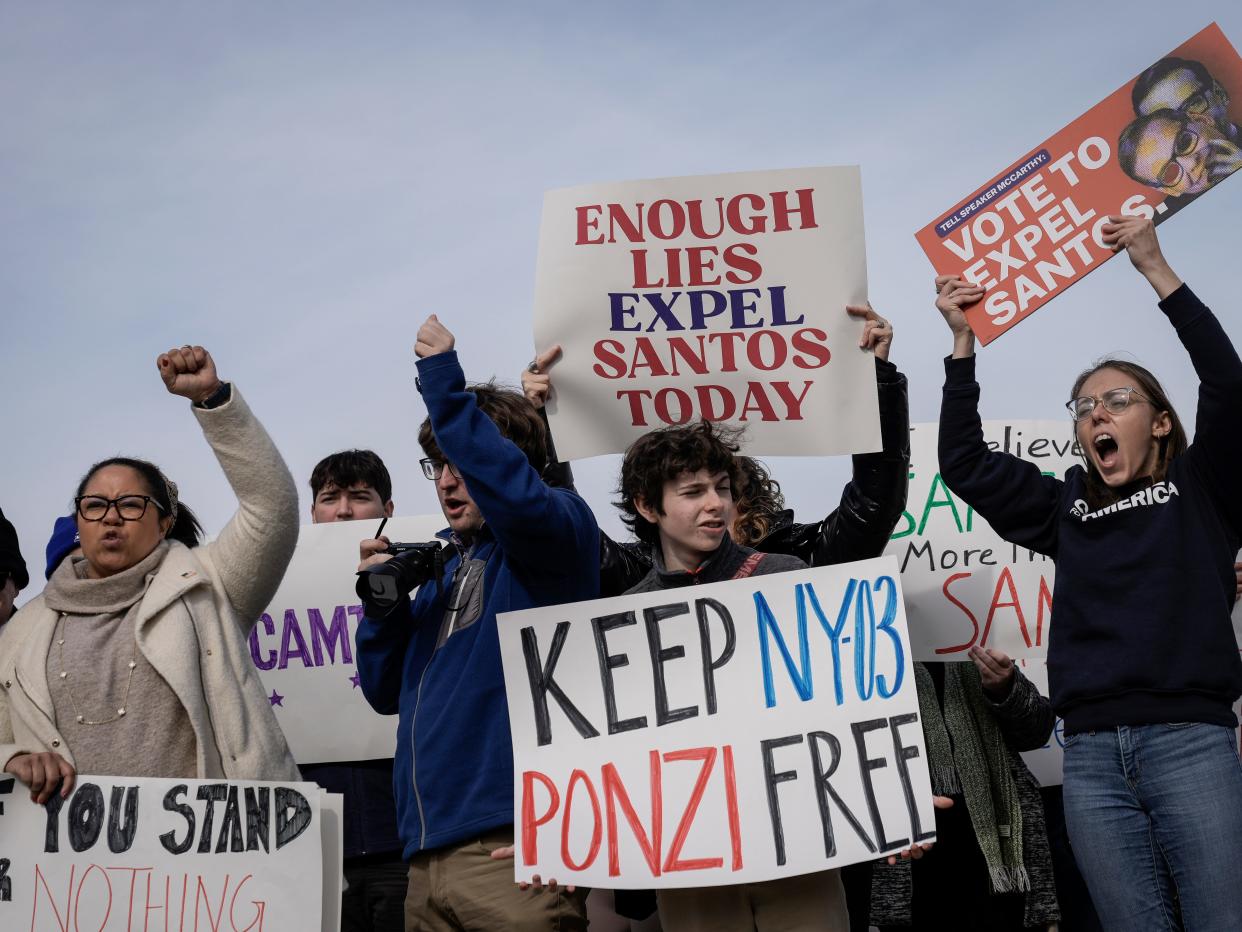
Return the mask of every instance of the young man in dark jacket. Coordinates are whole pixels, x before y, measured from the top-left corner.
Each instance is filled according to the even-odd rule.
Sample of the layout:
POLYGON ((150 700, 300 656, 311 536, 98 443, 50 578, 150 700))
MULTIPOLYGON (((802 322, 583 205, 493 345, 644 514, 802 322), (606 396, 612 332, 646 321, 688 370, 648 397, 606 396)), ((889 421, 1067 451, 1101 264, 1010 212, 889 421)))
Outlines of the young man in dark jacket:
MULTIPOLYGON (((804 568, 806 564, 798 557, 760 552, 735 544, 729 534, 734 510, 732 487, 738 477, 737 446, 725 429, 704 421, 697 425, 651 431, 631 445, 623 461, 620 486, 623 519, 639 539, 651 546, 654 566, 629 592, 644 592, 731 580, 804 568)), ((759 883, 663 890, 658 897, 660 920, 666 932, 727 932, 756 929, 760 931, 811 928, 842 932, 848 929, 848 914, 839 870, 831 870, 759 883)))
MULTIPOLYGON (((519 394, 488 385, 467 387, 454 350, 454 337, 433 315, 420 328, 417 340, 419 386, 429 414, 419 433, 424 474, 434 481, 454 554, 444 563, 445 579, 420 586, 415 597, 380 618, 369 608, 357 636, 360 683, 370 704, 382 714, 399 714, 394 783, 405 858, 411 862, 406 908, 406 929, 586 929, 582 891, 521 891, 513 881, 512 861, 492 859, 490 852, 513 844, 513 760, 496 620, 497 613, 595 598, 598 594, 598 526, 588 506, 574 492, 548 487, 540 478, 547 457, 546 430, 534 409, 519 394)), ((363 541, 364 566, 383 559, 387 540, 363 541)))
MULTIPOLYGON (((320 763, 300 766, 304 779, 313 781, 329 792, 342 794, 344 809, 344 874, 348 885, 342 897, 341 932, 401 932, 404 926, 404 902, 409 873, 402 858, 403 845, 397 833, 397 819, 393 790, 393 760, 376 760, 320 763)), ((369 450, 344 450, 325 457, 313 468, 309 483, 312 494, 311 519, 314 524, 356 520, 376 520, 393 515, 392 479, 380 456, 369 450)))

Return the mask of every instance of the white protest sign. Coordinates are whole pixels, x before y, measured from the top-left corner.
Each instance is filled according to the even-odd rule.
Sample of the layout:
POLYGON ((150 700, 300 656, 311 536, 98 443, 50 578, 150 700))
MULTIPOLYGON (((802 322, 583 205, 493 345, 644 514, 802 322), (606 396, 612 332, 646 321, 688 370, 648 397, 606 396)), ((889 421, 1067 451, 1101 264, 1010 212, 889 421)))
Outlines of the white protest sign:
MULTIPOLYGON (((1054 567, 1053 560, 1002 539, 975 511, 948 489, 940 475, 937 454, 938 424, 915 424, 911 431, 911 479, 906 509, 885 552, 899 560, 907 603, 910 636, 915 659, 930 661, 966 660, 969 648, 975 644, 1002 650, 1014 658, 1045 658, 1051 618, 1054 567)), ((984 421, 982 430, 991 449, 1007 452, 1037 465, 1041 471, 1062 478, 1069 467, 1081 461, 1070 421, 984 421)))
MULTIPOLYGON (((296 760, 301 764, 391 758, 395 748, 396 717, 376 714, 363 697, 356 671, 355 634, 364 612, 355 590, 359 540, 374 536, 379 521, 350 521, 301 527, 297 549, 274 599, 250 633, 250 651, 274 710, 296 760)), ((430 541, 444 526, 443 516, 418 516, 389 519, 383 534, 393 542, 430 541)))
POLYGON ((926 757, 896 565, 888 558, 505 614, 498 622, 514 746, 516 879, 529 880, 534 875, 590 886, 632 888, 734 884, 818 871, 876 857, 934 837, 935 827, 926 757))
POLYGON ((321 845, 323 869, 322 873, 321 932, 340 932, 340 922, 343 894, 343 868, 344 850, 343 827, 343 794, 320 791, 320 803, 321 845))
POLYGON ((337 920, 321 925, 322 860, 320 825, 320 790, 315 784, 80 776, 67 801, 57 795, 45 806, 34 804, 22 785, 0 800, 0 927, 5 930, 127 932, 137 929, 209 929, 219 932, 336 929, 337 920))
POLYGON ((559 456, 567 460, 618 452, 652 428, 704 418, 746 425, 747 452, 765 455, 824 455, 878 451, 881 445, 873 359, 857 346, 862 324, 846 314, 845 305, 866 303, 866 276, 860 174, 857 167, 797 169, 634 181, 553 190, 544 196, 536 285, 534 332, 538 350, 560 343, 564 356, 552 368, 553 392, 546 408, 559 456))

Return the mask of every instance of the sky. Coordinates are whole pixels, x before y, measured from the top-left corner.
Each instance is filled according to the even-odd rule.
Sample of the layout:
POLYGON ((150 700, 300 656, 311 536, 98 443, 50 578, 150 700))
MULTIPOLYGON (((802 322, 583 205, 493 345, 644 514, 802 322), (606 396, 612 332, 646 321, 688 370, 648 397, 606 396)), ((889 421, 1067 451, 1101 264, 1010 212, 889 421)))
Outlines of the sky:
MULTIPOLYGON (((214 535, 236 504, 185 403, 166 394, 154 363, 160 351, 189 342, 206 346, 276 439, 309 507, 308 476, 322 455, 347 447, 372 447, 390 466, 398 514, 436 512, 433 487, 419 473, 416 430, 425 413, 414 387, 414 333, 433 311, 455 334, 468 378, 516 381, 533 352, 532 305, 541 203, 545 190, 592 182, 820 165, 861 165, 870 301, 896 326, 892 359, 910 379, 912 420, 935 421, 950 335, 933 305, 932 270, 912 234, 1210 21, 1242 44, 1242 9, 1235 4, 1128 2, 1013 4, 986 2, 655 3, 137 2, 28 4, 0 1, 0 387, 4 400, 0 507, 15 524, 34 579, 18 603, 39 592, 46 540, 90 463, 120 453, 157 461, 214 535)), ((979 355, 984 418, 1057 418, 1076 372, 1103 354, 1124 353, 1156 369, 1186 420, 1193 420, 1196 384, 1190 364, 1144 282, 1123 259, 1106 264, 979 355)), ((1241 182, 1230 181, 1160 228, 1169 262, 1242 340, 1236 303, 1241 182)), ((816 520, 832 509, 848 476, 849 459, 774 458, 769 463, 801 520, 816 520)), ((578 484, 607 530, 622 532, 610 503, 620 459, 605 456, 576 464, 578 484)))

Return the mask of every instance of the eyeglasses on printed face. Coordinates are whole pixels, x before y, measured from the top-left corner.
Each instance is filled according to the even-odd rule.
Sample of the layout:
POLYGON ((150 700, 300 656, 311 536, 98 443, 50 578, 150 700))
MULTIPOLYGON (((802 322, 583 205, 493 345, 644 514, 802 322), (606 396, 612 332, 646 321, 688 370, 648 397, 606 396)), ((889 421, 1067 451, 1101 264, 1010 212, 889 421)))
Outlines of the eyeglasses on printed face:
POLYGON ((1178 159, 1194 152, 1198 145, 1200 137, 1195 131, 1189 128, 1183 128, 1175 137, 1171 158, 1160 171, 1157 177, 1159 184, 1163 187, 1172 187, 1179 183, 1184 174, 1184 170, 1178 159))
POLYGON ((461 479, 461 474, 450 464, 436 461, 429 458, 424 458, 419 461, 424 475, 429 480, 440 480, 446 467, 454 478, 461 479))
POLYGON ((1132 387, 1120 387, 1107 391, 1100 397, 1086 396, 1078 397, 1066 403, 1067 408, 1076 421, 1090 416, 1097 404, 1102 404, 1110 414, 1120 414, 1134 401, 1148 401, 1132 387))
POLYGON ((1193 115, 1201 115, 1208 112, 1210 108, 1210 103, 1206 91, 1200 90, 1195 92, 1188 97, 1176 108, 1181 112, 1193 115))
POLYGON ((125 521, 138 521, 144 517, 148 504, 153 504, 161 513, 165 509, 149 495, 129 495, 114 499, 87 495, 75 499, 77 513, 84 520, 94 522, 102 521, 114 505, 120 518, 125 521))

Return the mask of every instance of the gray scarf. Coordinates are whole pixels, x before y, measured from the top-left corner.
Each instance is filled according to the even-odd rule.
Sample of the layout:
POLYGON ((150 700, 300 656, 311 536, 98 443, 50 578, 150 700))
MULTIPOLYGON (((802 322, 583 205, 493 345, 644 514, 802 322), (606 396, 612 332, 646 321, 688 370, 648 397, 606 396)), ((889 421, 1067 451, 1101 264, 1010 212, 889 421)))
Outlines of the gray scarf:
POLYGON ((1022 812, 1004 738, 984 697, 979 672, 972 662, 945 663, 943 717, 931 676, 922 664, 914 664, 934 792, 947 795, 962 792, 976 839, 988 867, 993 892, 1029 891, 1029 878, 1023 864, 1022 812))
POLYGON ((116 574, 100 579, 86 577, 87 561, 82 557, 74 557, 63 561, 48 581, 44 591, 45 606, 55 611, 76 615, 98 616, 123 613, 142 598, 168 552, 169 542, 162 539, 148 555, 136 564, 116 574))

